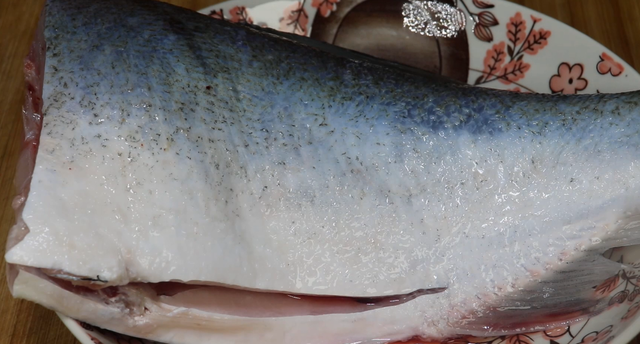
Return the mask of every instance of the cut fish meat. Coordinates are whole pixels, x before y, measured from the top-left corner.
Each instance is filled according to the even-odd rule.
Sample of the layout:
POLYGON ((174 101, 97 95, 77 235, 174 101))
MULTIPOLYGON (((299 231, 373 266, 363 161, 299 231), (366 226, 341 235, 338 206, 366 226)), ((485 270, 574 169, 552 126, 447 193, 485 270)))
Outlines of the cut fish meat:
POLYGON ((621 264, 601 257, 611 247, 640 244, 640 184, 639 93, 557 96, 508 93, 461 85, 406 67, 300 37, 249 26, 231 24, 159 2, 136 0, 49 0, 44 23, 25 65, 28 89, 24 115, 27 134, 18 172, 17 223, 11 231, 6 256, 12 293, 91 324, 130 335, 175 343, 381 343, 417 337, 438 339, 455 335, 493 335, 540 329, 599 313, 608 305, 591 288, 620 269, 621 264))

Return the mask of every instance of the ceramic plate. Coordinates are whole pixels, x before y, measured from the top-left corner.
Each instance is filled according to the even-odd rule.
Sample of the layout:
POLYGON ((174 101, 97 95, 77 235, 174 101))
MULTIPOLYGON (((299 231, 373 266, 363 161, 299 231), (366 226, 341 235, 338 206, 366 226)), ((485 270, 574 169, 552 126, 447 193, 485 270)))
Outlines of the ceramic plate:
MULTIPOLYGON (((518 5, 498 0, 439 0, 458 8, 466 19, 466 27, 455 38, 437 39, 412 33, 402 25, 403 19, 400 9, 406 0, 310 0, 296 1, 232 0, 201 10, 203 14, 234 22, 244 22, 302 35, 383 58, 393 60, 477 86, 523 92, 576 94, 621 92, 640 89, 640 75, 632 68, 609 50, 581 33, 552 18, 518 5)), ((570 325, 544 331, 489 338, 468 337, 454 338, 454 342, 493 344, 626 344, 640 331, 640 257, 640 249, 628 249, 609 252, 610 258, 625 264, 618 274, 609 278, 594 288, 594 297, 609 297, 609 307, 603 313, 570 325), (628 261, 629 257, 639 258, 628 261)), ((134 338, 108 331, 59 315, 65 324, 82 344, 148 344, 156 342, 134 338)))

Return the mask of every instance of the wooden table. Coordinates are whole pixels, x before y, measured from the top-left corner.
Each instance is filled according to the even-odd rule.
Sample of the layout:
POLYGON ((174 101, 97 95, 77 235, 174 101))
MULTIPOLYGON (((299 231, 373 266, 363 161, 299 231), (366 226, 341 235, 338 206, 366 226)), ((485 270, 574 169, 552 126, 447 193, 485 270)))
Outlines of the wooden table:
MULTIPOLYGON (((0 246, 4 256, 4 247, 8 230, 14 221, 11 200, 14 193, 12 182, 20 144, 21 122, 20 112, 23 99, 22 78, 22 59, 26 54, 43 0, 0 0, 0 246)), ((634 0, 514 0, 514 2, 524 5, 556 18, 572 26, 590 36, 613 51, 637 69, 640 69, 640 1, 634 0)), ((13 300, 6 285, 4 264, 0 264, 0 343, 57 344, 78 343, 58 319, 53 312, 29 302, 13 300)), ((217 0, 171 0, 168 2, 194 9, 199 9, 220 1, 217 0)), ((640 343, 637 337, 634 343, 640 343)))

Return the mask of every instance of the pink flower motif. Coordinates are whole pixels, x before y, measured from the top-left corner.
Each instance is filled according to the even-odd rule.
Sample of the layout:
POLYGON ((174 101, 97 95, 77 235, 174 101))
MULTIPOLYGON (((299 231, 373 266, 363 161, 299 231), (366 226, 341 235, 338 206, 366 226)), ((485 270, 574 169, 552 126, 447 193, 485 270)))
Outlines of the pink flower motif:
POLYGON ((551 77, 549 84, 552 93, 575 94, 579 91, 583 90, 587 87, 588 83, 587 79, 581 77, 582 76, 584 69, 583 65, 579 63, 572 66, 565 62, 562 62, 558 68, 558 74, 551 77))
POLYGON ((597 344, 602 342, 605 340, 611 340, 607 337, 611 334, 613 326, 609 325, 600 331, 594 331, 584 336, 579 344, 597 344))
POLYGON ((308 15, 301 2, 298 1, 284 9, 283 17, 280 20, 279 30, 281 31, 293 33, 304 36, 306 36, 308 29, 307 27, 309 18, 308 15))
POLYGON ((521 60, 513 60, 504 66, 500 74, 499 80, 502 84, 508 85, 521 79, 525 77, 526 72, 530 69, 530 64, 527 63, 521 60))
POLYGON ((510 20, 507 24, 507 36, 509 41, 513 43, 513 46, 517 46, 519 44, 524 41, 527 35, 526 30, 526 23, 524 19, 523 21, 522 15, 519 11, 514 16, 510 18, 510 20))
POLYGON ((633 318, 640 310, 640 302, 636 302, 629 308, 627 312, 621 319, 623 320, 627 320, 633 318))
POLYGON ((324 17, 328 17, 332 11, 336 11, 337 7, 337 5, 336 4, 340 1, 338 0, 313 0, 312 3, 312 7, 313 7, 319 10, 320 14, 324 17))
POLYGON ((496 74, 502 67, 504 63, 506 58, 505 47, 505 43, 504 41, 497 44, 494 44, 492 48, 488 49, 485 58, 483 62, 484 67, 483 74, 490 75, 496 74))
POLYGON ((528 54, 533 55, 537 54, 537 52, 547 46, 549 37, 551 36, 551 31, 546 30, 541 28, 537 30, 532 30, 527 38, 526 42, 523 46, 523 51, 528 54))
MULTIPOLYGON (((517 82, 525 77, 531 66, 524 58, 528 55, 535 55, 547 46, 552 31, 534 27, 543 19, 531 15, 532 22, 531 28, 527 31, 527 23, 520 12, 516 12, 510 19, 506 26, 507 30, 507 41, 498 42, 488 49, 484 57, 482 74, 475 80, 474 85, 478 85, 496 81, 509 85, 517 82)), ((494 15, 487 11, 483 11, 476 15, 478 19, 474 27, 474 35, 480 40, 486 42, 492 42, 494 38, 490 26, 496 26, 498 22, 494 15)), ((522 92, 521 88, 517 87, 510 90, 517 92, 522 92)), ((578 83, 578 88, 583 86, 578 83)), ((523 88, 527 88, 519 84, 523 88)))
POLYGON ((245 6, 236 6, 229 10, 231 16, 232 17, 228 20, 233 23, 245 23, 252 24, 253 22, 252 18, 250 18, 247 11, 245 6))
POLYGON ((208 15, 213 18, 218 19, 224 19, 223 10, 221 9, 219 10, 211 10, 208 15))
POLYGON ((614 60, 611 56, 604 52, 600 55, 600 61, 597 65, 597 70, 599 74, 603 75, 609 73, 615 77, 621 75, 624 70, 624 66, 614 60))
POLYGON ((605 296, 610 294, 611 292, 617 288, 620 281, 620 276, 621 275, 617 274, 611 277, 610 277, 604 281, 599 285, 596 287, 595 291, 597 295, 605 296))
POLYGON ((569 332, 569 326, 563 326, 559 327, 543 331, 543 337, 548 340, 553 340, 563 336, 567 333, 569 332))

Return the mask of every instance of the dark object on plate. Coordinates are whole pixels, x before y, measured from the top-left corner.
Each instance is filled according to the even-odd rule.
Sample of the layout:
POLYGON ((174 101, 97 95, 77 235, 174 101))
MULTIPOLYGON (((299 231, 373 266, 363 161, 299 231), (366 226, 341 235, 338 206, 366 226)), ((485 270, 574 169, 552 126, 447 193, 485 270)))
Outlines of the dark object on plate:
MULTIPOLYGON (((417 34, 403 27, 402 6, 405 0, 342 0, 337 7, 336 11, 325 17, 319 14, 315 17, 310 37, 326 42, 381 58, 391 60, 428 71, 437 74, 446 76, 461 82, 468 82, 469 54, 467 35, 464 30, 459 33, 457 37, 451 39, 430 37, 417 34)), ((440 2, 454 5, 454 0, 440 0, 440 2)))

